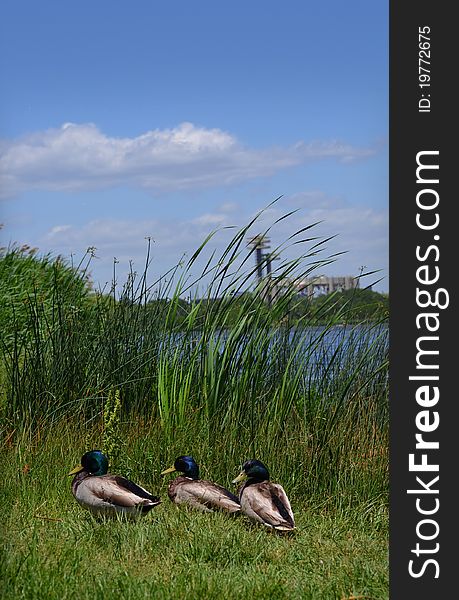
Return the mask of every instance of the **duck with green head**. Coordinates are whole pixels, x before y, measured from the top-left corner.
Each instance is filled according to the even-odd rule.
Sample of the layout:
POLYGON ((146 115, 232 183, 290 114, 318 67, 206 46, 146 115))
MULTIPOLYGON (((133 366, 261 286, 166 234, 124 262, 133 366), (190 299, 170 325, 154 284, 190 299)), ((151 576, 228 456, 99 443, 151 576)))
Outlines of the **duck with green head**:
POLYGON ((171 501, 178 505, 183 504, 197 509, 204 512, 212 512, 215 510, 220 510, 232 513, 236 513, 240 511, 240 506, 238 498, 225 488, 215 483, 205 480, 199 479, 199 468, 193 457, 188 455, 184 455, 178 457, 172 466, 161 473, 163 475, 176 471, 182 473, 184 476, 179 476, 172 480, 168 487, 168 495, 171 501))
POLYGON ((292 531, 295 527, 294 517, 289 500, 282 485, 271 482, 268 470, 264 464, 258 460, 252 459, 245 462, 239 475, 231 482, 235 484, 247 479, 244 485, 240 488, 239 495, 242 512, 252 519, 278 531, 292 531))
POLYGON ((74 475, 71 488, 73 495, 79 504, 95 515, 111 516, 122 515, 132 518, 147 514, 152 508, 161 502, 160 498, 151 494, 142 487, 123 477, 107 473, 109 465, 107 457, 99 450, 91 450, 82 456, 80 465, 76 466, 68 475, 74 475))

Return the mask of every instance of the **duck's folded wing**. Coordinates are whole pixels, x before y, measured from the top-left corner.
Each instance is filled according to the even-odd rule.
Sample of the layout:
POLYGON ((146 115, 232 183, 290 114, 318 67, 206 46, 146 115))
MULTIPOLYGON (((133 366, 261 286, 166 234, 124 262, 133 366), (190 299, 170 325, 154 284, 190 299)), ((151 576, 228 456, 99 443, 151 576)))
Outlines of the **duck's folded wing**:
POLYGON ((240 510, 240 504, 238 498, 228 490, 217 484, 204 480, 186 480, 177 491, 180 501, 188 503, 201 508, 211 510, 216 509, 220 509, 232 512, 236 512, 240 510))
POLYGON ((101 477, 88 478, 87 483, 88 491, 101 500, 118 506, 129 507, 134 507, 140 505, 145 505, 158 504, 161 500, 157 497, 152 495, 143 488, 124 478, 119 476, 105 476, 101 477))
POLYGON ((157 504, 161 503, 160 502, 160 498, 153 495, 142 487, 127 479, 120 476, 113 476, 114 480, 119 487, 132 493, 141 498, 149 500, 157 504))
POLYGON ((262 518, 265 523, 277 528, 293 529, 295 526, 293 514, 289 500, 284 490, 281 485, 269 482, 251 486, 247 486, 244 492, 244 502, 248 504, 252 511, 262 518))

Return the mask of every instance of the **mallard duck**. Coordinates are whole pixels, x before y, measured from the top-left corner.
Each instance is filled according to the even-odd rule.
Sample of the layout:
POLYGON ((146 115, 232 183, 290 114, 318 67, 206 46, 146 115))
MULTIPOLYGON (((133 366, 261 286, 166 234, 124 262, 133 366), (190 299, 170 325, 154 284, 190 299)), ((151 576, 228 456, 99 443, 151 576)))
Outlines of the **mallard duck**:
POLYGON ((235 513, 240 511, 240 504, 238 498, 225 488, 215 483, 205 480, 199 479, 199 468, 192 456, 183 455, 177 458, 172 466, 161 473, 163 475, 177 471, 183 473, 185 476, 179 476, 172 480, 168 487, 168 495, 171 501, 177 505, 184 504, 200 510, 204 512, 212 512, 215 510, 222 510, 231 513, 235 513))
POLYGON ((272 483, 269 479, 269 472, 265 465, 258 460, 252 459, 245 462, 239 475, 231 482, 235 484, 247 478, 248 479, 239 491, 241 511, 250 518, 278 531, 291 531, 295 528, 294 517, 289 500, 281 484, 272 483))
POLYGON ((84 454, 81 459, 81 465, 76 466, 68 475, 74 475, 71 489, 76 500, 85 508, 95 515, 113 516, 120 514, 133 518, 144 515, 161 502, 160 498, 152 495, 145 489, 125 478, 117 475, 107 474, 109 464, 106 456, 99 450, 92 450, 84 454))

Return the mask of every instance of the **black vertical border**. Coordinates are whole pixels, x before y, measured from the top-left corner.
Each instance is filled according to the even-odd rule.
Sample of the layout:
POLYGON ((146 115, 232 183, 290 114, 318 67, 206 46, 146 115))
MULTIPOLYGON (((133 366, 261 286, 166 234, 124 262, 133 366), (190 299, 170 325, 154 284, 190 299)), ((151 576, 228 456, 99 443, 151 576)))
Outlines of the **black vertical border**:
MULTIPOLYGON (((458 493, 455 489, 459 471, 457 463, 459 456, 459 423, 457 415, 459 396, 455 373, 459 374, 457 343, 459 331, 456 307, 459 252, 459 219, 456 215, 459 198, 453 182, 459 172, 458 158, 459 154, 459 100, 455 101, 455 91, 457 87, 459 27, 453 16, 454 3, 440 2, 390 0, 389 102, 390 150, 389 170, 390 184, 390 376, 390 600, 408 599, 427 600, 458 598, 459 558, 458 493), (422 333, 416 328, 416 314, 424 311, 416 306, 416 271, 420 264, 416 257, 416 246, 426 247, 431 243, 437 245, 440 253, 438 261, 429 263, 440 268, 440 277, 437 287, 444 287, 449 293, 449 307, 438 311, 440 321, 437 363, 439 379, 440 399, 436 408, 440 416, 440 427, 426 438, 439 441, 439 450, 430 452, 429 461, 440 464, 438 484, 440 507, 434 517, 439 523, 439 536, 430 542, 419 540, 415 527, 424 517, 417 512, 415 495, 407 494, 407 490, 416 486, 416 474, 408 471, 408 455, 415 451, 416 415, 421 408, 416 402, 415 392, 419 383, 408 380, 416 371, 416 340, 422 333), (419 151, 438 150, 440 204, 438 208, 440 223, 435 232, 420 230, 416 224, 416 195, 420 188, 416 181, 416 156, 419 151), (430 27, 431 86, 427 89, 420 88, 418 74, 419 44, 418 35, 419 27, 430 27), (439 578, 434 577, 436 569, 430 564, 421 577, 413 578, 408 571, 409 559, 416 559, 416 570, 430 557, 439 563, 439 578), (416 557, 412 552, 418 542, 426 548, 432 548, 439 542, 439 552, 416 557), (431 100, 430 112, 419 112, 418 105, 423 93, 431 100)), ((423 474, 427 482, 435 474, 423 474)))

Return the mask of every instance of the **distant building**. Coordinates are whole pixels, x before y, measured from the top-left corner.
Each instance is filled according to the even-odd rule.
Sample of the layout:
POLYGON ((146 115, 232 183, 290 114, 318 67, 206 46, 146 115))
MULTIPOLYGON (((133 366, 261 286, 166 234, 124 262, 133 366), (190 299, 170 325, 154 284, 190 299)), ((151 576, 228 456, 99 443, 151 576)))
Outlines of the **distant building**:
MULTIPOLYGON (((266 278, 265 285, 260 288, 260 292, 265 298, 269 292, 269 297, 273 300, 287 293, 295 290, 298 295, 310 298, 328 294, 337 291, 351 290, 359 287, 359 278, 352 276, 335 276, 333 277, 321 276, 307 278, 294 280, 285 277, 281 280, 274 278, 270 279, 266 278)), ((365 289, 371 289, 370 286, 365 289)))
POLYGON ((306 278, 295 283, 300 295, 310 296, 315 296, 332 293, 332 292, 350 290, 359 287, 359 278, 352 276, 333 276, 329 277, 325 276, 319 276, 317 277, 306 278))

